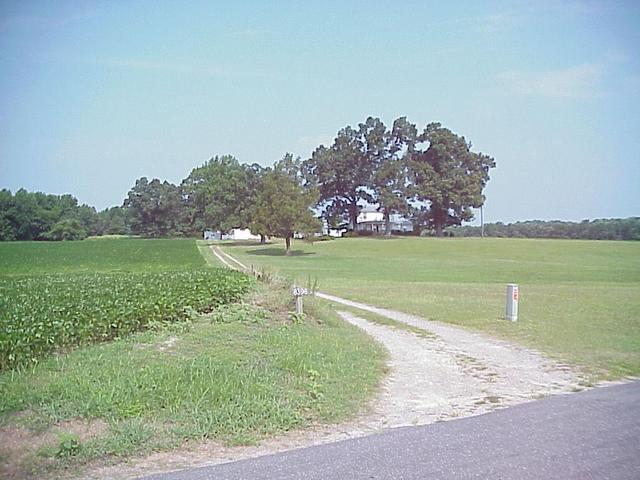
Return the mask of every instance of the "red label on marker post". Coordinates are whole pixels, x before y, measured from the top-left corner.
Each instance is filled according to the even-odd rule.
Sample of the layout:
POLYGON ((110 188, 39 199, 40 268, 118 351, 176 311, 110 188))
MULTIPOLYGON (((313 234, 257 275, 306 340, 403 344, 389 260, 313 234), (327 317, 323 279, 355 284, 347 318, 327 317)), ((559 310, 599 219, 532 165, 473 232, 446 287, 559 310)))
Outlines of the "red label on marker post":
POLYGON ((518 289, 514 289, 513 294, 513 300, 517 302, 519 298, 519 293, 518 289))

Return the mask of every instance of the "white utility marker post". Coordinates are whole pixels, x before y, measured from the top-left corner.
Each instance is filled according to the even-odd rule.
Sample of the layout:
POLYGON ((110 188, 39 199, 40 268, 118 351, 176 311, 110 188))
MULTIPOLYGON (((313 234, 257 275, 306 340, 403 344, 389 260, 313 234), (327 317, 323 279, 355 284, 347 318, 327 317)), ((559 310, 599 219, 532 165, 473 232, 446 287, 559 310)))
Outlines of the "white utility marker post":
POLYGON ((512 321, 517 321, 518 316, 518 312, 519 290, 517 284, 507 284, 506 305, 506 319, 512 321))
POLYGON ((293 289, 293 294, 296 299, 296 314, 300 315, 303 314, 303 302, 302 298, 304 295, 308 295, 308 291, 306 288, 294 286, 293 289))

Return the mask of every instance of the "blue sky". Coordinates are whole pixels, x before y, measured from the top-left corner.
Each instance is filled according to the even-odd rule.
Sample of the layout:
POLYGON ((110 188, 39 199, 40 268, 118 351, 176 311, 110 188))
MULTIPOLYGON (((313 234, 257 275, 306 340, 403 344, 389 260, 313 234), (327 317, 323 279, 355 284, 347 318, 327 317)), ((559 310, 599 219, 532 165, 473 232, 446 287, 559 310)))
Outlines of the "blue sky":
POLYGON ((497 163, 486 191, 485 221, 617 217, 640 216, 640 2, 580 1, 393 2, 386 1, 298 2, 63 2, 0 2, 0 187, 74 194, 82 202, 101 208, 120 204, 137 177, 146 176, 178 182, 212 155, 231 153, 242 162, 271 164, 288 151, 306 158, 319 143, 330 143, 338 129, 378 115, 388 126, 401 115, 422 127, 435 120, 469 139, 477 150, 494 156, 497 163))

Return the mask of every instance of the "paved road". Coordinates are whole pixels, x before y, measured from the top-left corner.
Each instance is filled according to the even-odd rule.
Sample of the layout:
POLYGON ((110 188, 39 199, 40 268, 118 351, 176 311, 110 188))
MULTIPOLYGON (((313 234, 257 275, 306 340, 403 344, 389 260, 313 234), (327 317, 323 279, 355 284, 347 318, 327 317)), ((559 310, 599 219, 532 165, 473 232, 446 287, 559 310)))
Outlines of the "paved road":
POLYGON ((393 429, 381 434, 215 466, 147 477, 154 480, 255 479, 316 479, 321 480, 370 479, 465 479, 469 478, 524 479, 640 479, 640 382, 626 384, 599 388, 577 394, 557 396, 478 416, 424 426, 393 429))

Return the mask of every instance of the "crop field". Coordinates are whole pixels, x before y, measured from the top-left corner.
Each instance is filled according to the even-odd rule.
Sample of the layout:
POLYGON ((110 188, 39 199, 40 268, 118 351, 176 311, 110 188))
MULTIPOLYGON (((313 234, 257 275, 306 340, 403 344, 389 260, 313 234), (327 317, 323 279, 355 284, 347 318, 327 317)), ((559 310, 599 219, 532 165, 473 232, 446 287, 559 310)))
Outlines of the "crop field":
POLYGON ((279 243, 263 245, 227 243, 224 248, 248 265, 278 271, 304 284, 317 281, 319 290, 347 298, 420 315, 430 319, 464 326, 540 349, 553 356, 583 367, 595 379, 640 375, 640 242, 627 242, 469 238, 465 239, 394 237, 341 239, 310 244, 294 240, 292 257, 284 257, 284 247, 279 243), (504 321, 506 283, 518 283, 520 287, 519 322, 504 321))
POLYGON ((55 350, 118 337, 157 323, 166 323, 188 319, 191 312, 207 312, 219 305, 238 300, 248 289, 251 280, 242 275, 220 269, 207 268, 193 241, 185 240, 162 240, 118 239, 76 243, 48 243, 41 242, 0 244, 0 370, 35 362, 55 350))

